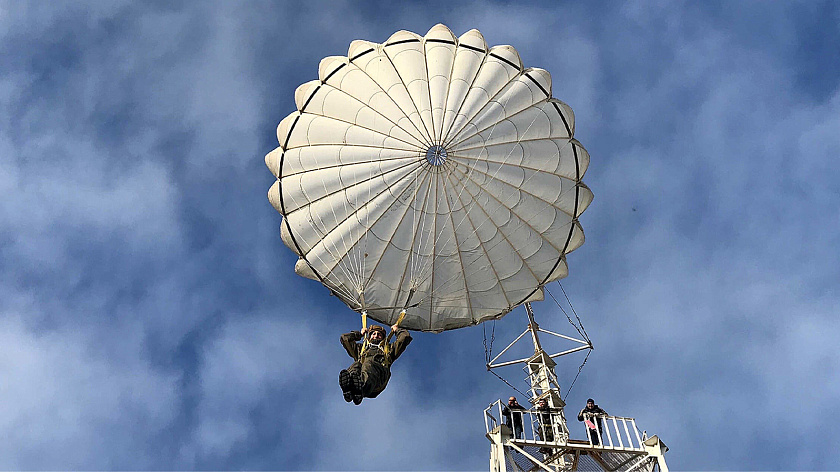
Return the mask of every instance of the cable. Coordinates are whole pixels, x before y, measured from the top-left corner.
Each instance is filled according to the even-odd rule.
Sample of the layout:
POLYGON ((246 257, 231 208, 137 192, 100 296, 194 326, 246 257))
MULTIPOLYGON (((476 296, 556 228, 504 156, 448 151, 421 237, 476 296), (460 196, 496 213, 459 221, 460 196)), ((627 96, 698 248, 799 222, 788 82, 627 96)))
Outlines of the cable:
POLYGON ((486 326, 487 325, 483 324, 482 325, 484 332, 484 344, 485 352, 486 364, 489 364, 491 359, 492 353, 492 348, 494 340, 495 324, 496 320, 493 320, 493 325, 492 325, 490 345, 489 350, 487 345, 486 326))
MULTIPOLYGON (((581 335, 587 342, 591 344, 591 341, 588 337, 583 327, 582 323, 576 313, 574 314, 578 320, 580 327, 572 321, 566 310, 561 306, 559 302, 556 298, 550 291, 546 285, 545 290, 551 297, 555 302, 562 312, 566 315, 567 319, 571 325, 575 328, 579 335, 581 335)), ((569 306, 571 307, 571 303, 569 306)))
POLYGON ((572 304, 561 283, 558 280, 558 284, 563 292, 566 299, 576 318, 580 324, 580 328, 583 330, 583 334, 588 342, 589 341, 590 341, 582 324, 582 322, 576 312, 572 304))
POLYGON ((561 283, 558 280, 558 284, 563 292, 569 306, 578 322, 579 326, 574 323, 566 311, 560 304, 558 300, 554 296, 548 289, 548 287, 545 287, 546 290, 557 305, 566 316, 570 323, 589 344, 590 348, 581 364, 575 377, 569 387, 563 399, 565 401, 576 381, 581 373, 583 368, 592 352, 592 343, 585 330, 582 323, 561 283))
POLYGON ((592 351, 591 348, 587 353, 582 363, 579 368, 578 372, 569 387, 566 394, 563 399, 565 401, 567 399, 570 392, 582 370, 588 358, 592 351))
MULTIPOLYGON (((486 325, 482 324, 484 333, 484 344, 485 352, 486 364, 489 365, 492 354, 492 347, 495 336, 495 321, 494 319, 491 331, 490 346, 487 346, 486 325)), ((524 393, 518 389, 509 382, 492 370, 488 368, 488 372, 492 373, 494 375, 503 382, 518 393, 524 398, 530 398, 530 396, 524 393)))
POLYGON ((491 370, 487 370, 494 375, 514 390, 518 393, 524 398, 530 398, 530 396, 524 393, 518 389, 506 380, 491 370))

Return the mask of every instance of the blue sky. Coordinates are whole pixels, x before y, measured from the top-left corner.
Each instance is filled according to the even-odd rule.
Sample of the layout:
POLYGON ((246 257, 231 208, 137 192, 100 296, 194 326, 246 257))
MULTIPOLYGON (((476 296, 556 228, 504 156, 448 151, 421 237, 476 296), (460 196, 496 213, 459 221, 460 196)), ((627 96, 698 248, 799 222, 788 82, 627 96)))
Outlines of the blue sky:
MULTIPOLYGON (((574 107, 578 138, 593 156, 585 180, 596 198, 581 219, 588 241, 568 258, 571 275, 562 282, 596 347, 567 399, 571 415, 591 396, 611 414, 636 417, 640 428, 659 435, 672 450, 666 456, 672 469, 756 470, 837 469, 840 463, 838 349, 840 203, 840 5, 834 2, 417 2, 397 8, 389 2, 14 2, 0 2, 0 329, 0 469, 318 469, 485 470, 490 447, 483 430, 482 409, 511 390, 484 370, 483 327, 416 336, 383 395, 356 408, 342 401, 335 374, 350 361, 338 343, 339 334, 358 327, 359 319, 318 284, 293 274, 294 257, 278 239, 279 216, 265 198, 273 179, 262 159, 276 144, 275 125, 293 109, 296 86, 315 78, 321 57, 344 54, 354 38, 382 42, 400 28, 422 33, 440 22, 458 35, 477 27, 491 45, 513 44, 526 64, 551 71, 554 95, 574 107)), ((565 317, 551 301, 534 305, 543 328, 570 332, 565 317)), ((496 348, 525 328, 521 309, 495 324, 496 348)), ((571 357, 557 367, 566 389, 583 357, 571 357)), ((515 369, 505 376, 517 382, 525 375, 515 369)))

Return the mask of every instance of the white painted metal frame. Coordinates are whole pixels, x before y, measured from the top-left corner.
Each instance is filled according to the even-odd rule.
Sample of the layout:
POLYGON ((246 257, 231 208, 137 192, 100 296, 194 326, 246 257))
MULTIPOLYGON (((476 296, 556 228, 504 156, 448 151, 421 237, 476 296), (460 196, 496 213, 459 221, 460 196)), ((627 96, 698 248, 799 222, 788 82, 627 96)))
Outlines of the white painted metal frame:
POLYGON ((519 336, 501 351, 487 364, 487 368, 491 369, 528 362, 531 358, 523 358, 515 360, 501 362, 497 362, 504 354, 522 339, 525 335, 530 333, 536 349, 541 347, 537 333, 543 333, 579 344, 579 346, 549 355, 548 358, 552 359, 584 350, 594 348, 590 342, 579 339, 540 328, 533 320, 533 313, 531 310, 530 303, 526 303, 526 310, 529 314, 529 325, 519 336))
POLYGON ((531 401, 547 399, 550 409, 548 424, 543 424, 545 413, 532 409, 522 411, 523 436, 519 437, 502 420, 503 405, 499 399, 484 410, 486 436, 491 442, 490 471, 495 472, 509 471, 509 466, 518 468, 513 457, 514 453, 521 455, 533 463, 532 471, 541 469, 550 472, 565 470, 577 470, 578 460, 582 454, 592 454, 592 459, 605 470, 651 470, 657 466, 661 472, 669 472, 663 456, 668 448, 655 436, 640 435, 633 418, 602 415, 604 426, 595 421, 599 444, 594 444, 584 423, 585 440, 571 440, 563 409, 565 405, 560 395, 560 389, 554 369, 554 358, 594 347, 590 342, 542 329, 536 324, 530 303, 525 303, 529 323, 528 328, 487 364, 488 370, 516 364, 524 364, 530 386, 531 401), (533 343, 534 353, 531 357, 499 362, 502 356, 529 332, 533 343), (549 355, 542 348, 539 337, 539 332, 580 344, 579 346, 549 355), (545 448, 542 460, 525 450, 525 446, 545 448), (545 433, 537 430, 547 427, 552 429, 551 441, 545 433), (614 459, 612 467, 603 459, 609 456, 614 459), (568 454, 573 454, 573 462, 568 462, 568 454), (526 427, 525 418, 530 420, 530 427, 526 427))

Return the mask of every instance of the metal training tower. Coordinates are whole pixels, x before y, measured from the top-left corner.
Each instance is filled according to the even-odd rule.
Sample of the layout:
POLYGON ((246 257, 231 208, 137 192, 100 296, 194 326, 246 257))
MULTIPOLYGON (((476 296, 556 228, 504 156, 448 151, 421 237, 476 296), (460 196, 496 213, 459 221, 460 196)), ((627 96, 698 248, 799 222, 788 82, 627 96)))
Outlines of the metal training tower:
POLYGON ((541 329, 535 321, 531 303, 525 303, 529 327, 487 364, 488 370, 523 363, 529 385, 529 401, 536 406, 543 399, 546 404, 544 408, 508 409, 499 399, 484 410, 486 434, 491 443, 489 470, 493 472, 526 471, 652 471, 669 472, 663 454, 669 449, 657 436, 638 431, 634 418, 605 415, 586 415, 580 436, 585 439, 576 439, 569 429, 564 412, 565 403, 560 394, 560 389, 555 372, 555 358, 587 349, 592 349, 591 342, 541 329), (524 338, 529 333, 535 350, 531 357, 504 362, 498 361, 512 346, 524 338), (578 346, 550 355, 542 348, 539 333, 573 342, 578 346))

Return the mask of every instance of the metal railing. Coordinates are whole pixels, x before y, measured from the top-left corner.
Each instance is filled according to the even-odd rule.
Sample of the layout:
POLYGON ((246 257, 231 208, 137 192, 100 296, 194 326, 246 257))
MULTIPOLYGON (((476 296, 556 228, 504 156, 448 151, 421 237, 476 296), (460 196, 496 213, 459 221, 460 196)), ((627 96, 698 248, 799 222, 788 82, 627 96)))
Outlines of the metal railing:
POLYGON ((502 424, 506 425, 513 439, 533 443, 565 444, 569 437, 569 433, 563 420, 562 412, 558 409, 554 409, 547 411, 543 411, 535 409, 509 409, 499 399, 484 410, 486 432, 490 433, 502 424))
POLYGON ((643 442, 645 438, 640 434, 635 422, 634 418, 603 415, 584 414, 584 419, 588 421, 596 429, 591 429, 584 420, 583 426, 584 432, 589 445, 606 449, 629 450, 645 450, 643 442))
POLYGON ((595 426, 595 430, 590 430, 586 423, 581 423, 583 436, 579 439, 572 438, 560 410, 543 411, 535 409, 509 409, 499 399, 484 410, 485 429, 488 434, 505 424, 511 440, 525 444, 548 445, 566 445, 570 443, 580 446, 609 450, 644 451, 645 434, 640 434, 633 418, 604 415, 585 415, 591 424, 595 426))

